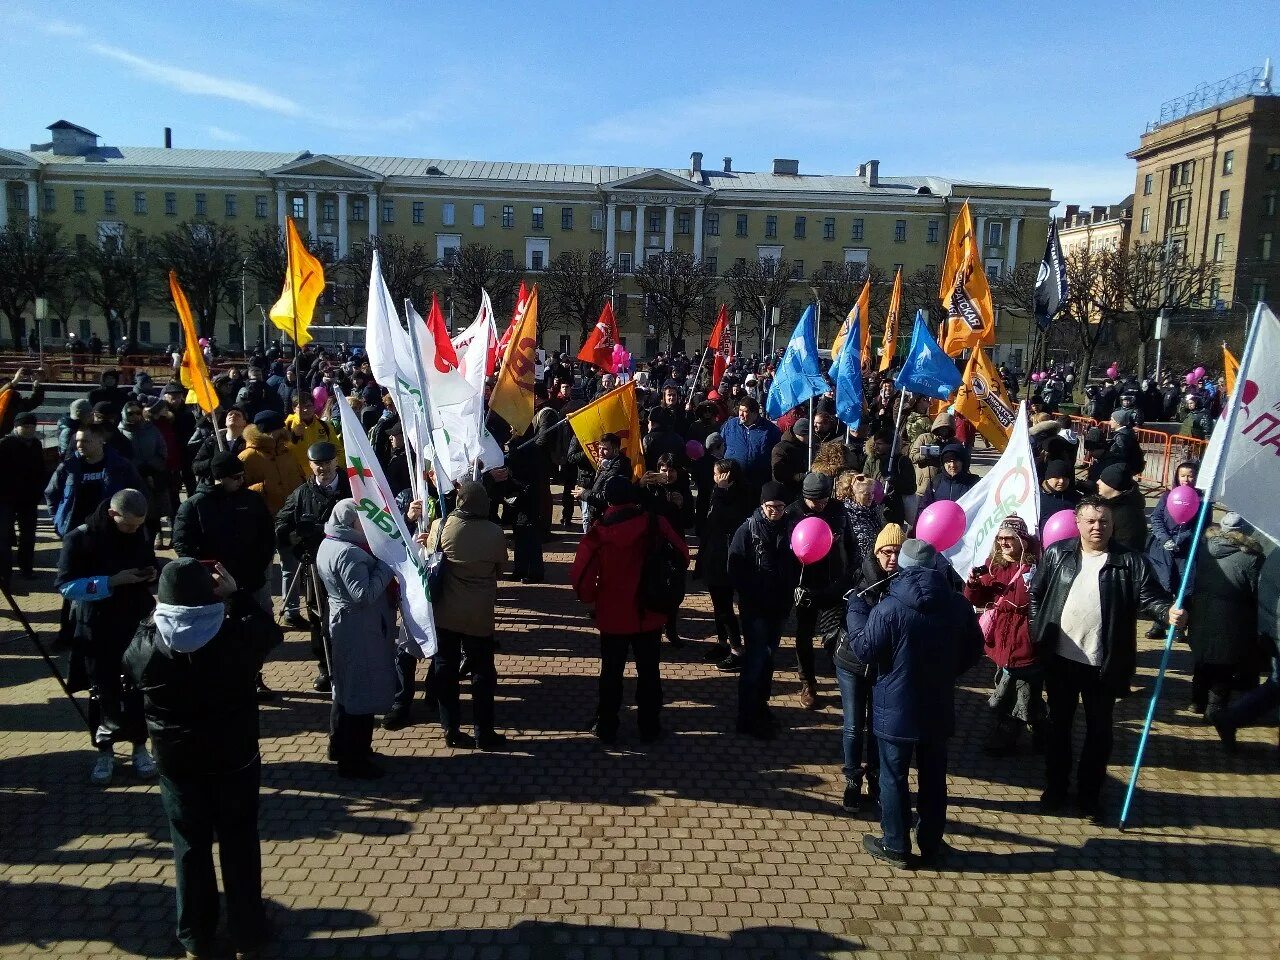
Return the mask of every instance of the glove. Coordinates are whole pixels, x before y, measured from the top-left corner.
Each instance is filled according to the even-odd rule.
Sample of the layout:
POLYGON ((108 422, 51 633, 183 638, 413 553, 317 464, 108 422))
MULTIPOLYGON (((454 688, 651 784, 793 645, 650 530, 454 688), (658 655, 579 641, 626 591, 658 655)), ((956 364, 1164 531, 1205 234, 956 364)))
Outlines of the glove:
POLYGON ((796 587, 794 595, 794 600, 796 608, 800 610, 804 610, 810 608, 813 604, 813 597, 811 591, 803 587, 796 587))
POLYGON ((1167 539, 1162 545, 1163 549, 1167 551, 1172 552, 1176 547, 1176 542, 1172 539, 1167 539))

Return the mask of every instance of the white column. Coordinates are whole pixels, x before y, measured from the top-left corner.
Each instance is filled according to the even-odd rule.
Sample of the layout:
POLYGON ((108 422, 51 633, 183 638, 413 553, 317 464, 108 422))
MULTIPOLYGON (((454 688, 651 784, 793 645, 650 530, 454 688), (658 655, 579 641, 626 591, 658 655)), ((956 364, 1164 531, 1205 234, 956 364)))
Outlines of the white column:
POLYGON ((980 259, 985 253, 985 249, 987 244, 986 227, 986 222, 987 218, 984 216, 975 217, 975 226, 976 238, 980 259))
POLYGON ((38 185, 35 180, 27 181, 28 212, 29 220, 35 220, 38 216, 38 185))
POLYGON ((694 226, 693 253, 695 260, 701 260, 703 253, 703 227, 704 207, 700 204, 694 207, 694 226))
POLYGON ((306 192, 307 204, 307 228, 313 242, 318 235, 317 228, 317 191, 312 190, 306 192))
POLYGON ((1017 265, 1017 247, 1019 227, 1021 218, 1016 216, 1010 217, 1008 236, 1008 248, 1006 262, 1006 275, 1011 274, 1017 265))
POLYGON ((0 177, 0 230, 2 230, 7 226, 8 216, 9 182, 0 177))
POLYGON ((674 205, 667 205, 665 208, 665 224, 664 251, 671 252, 674 248, 674 239, 675 209, 674 205))
POLYGON ((635 209, 635 220, 633 225, 635 229, 635 236, 633 269, 638 271, 643 264, 644 260, 645 232, 645 204, 637 203, 635 209))
POLYGON ((378 232, 379 213, 378 206, 378 197, 376 191, 369 191, 367 195, 368 217, 368 234, 370 238, 377 236, 378 232))
POLYGON ((278 225, 282 231, 285 226, 286 217, 288 212, 286 190, 282 188, 276 189, 277 205, 277 215, 278 225))
POLYGON ((348 246, 347 196, 347 192, 340 190, 337 194, 338 238, 338 254, 341 258, 347 254, 348 246))
POLYGON ((606 221, 605 246, 606 258, 611 265, 615 262, 616 254, 616 204, 610 201, 606 206, 606 221))

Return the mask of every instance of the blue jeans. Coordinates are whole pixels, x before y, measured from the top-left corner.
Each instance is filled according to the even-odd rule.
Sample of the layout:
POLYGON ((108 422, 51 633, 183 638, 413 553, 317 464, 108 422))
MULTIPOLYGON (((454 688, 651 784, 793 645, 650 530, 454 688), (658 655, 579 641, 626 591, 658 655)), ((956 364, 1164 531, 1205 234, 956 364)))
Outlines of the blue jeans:
POLYGON ((774 664, 774 655, 780 645, 783 620, 768 618, 755 611, 743 611, 741 623, 744 648, 739 678, 738 705, 738 726, 755 726, 769 722, 768 701, 770 696, 774 664))
POLYGON ((937 852, 943 839, 947 806, 947 745, 945 740, 923 741, 917 743, 889 741, 881 738, 879 742, 881 818, 884 848, 903 854, 910 854, 911 799, 908 778, 914 752, 918 773, 918 791, 916 807, 918 813, 917 842, 921 856, 927 857, 937 852))
POLYGON ((870 715, 874 682, 872 678, 860 676, 843 668, 837 660, 836 667, 836 677, 841 695, 843 715, 843 773, 847 785, 861 784, 865 778, 870 784, 879 780, 879 761, 876 738, 870 733, 870 715))

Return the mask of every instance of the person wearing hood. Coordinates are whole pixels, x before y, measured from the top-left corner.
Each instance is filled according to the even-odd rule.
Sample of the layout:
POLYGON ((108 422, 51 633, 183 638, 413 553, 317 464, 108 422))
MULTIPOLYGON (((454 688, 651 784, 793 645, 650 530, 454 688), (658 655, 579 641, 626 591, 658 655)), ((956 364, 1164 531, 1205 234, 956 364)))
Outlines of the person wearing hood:
POLYGON ((800 577, 800 566, 790 546, 791 527, 786 518, 786 487, 776 480, 764 484, 759 497, 759 508, 739 527, 730 544, 728 558, 729 577, 738 591, 744 650, 739 676, 737 724, 738 732, 757 739, 773 739, 777 734, 777 723, 769 708, 775 654, 780 644, 783 627, 794 603, 796 590, 800 577))
POLYGON ((955 729, 955 688, 958 679, 981 659, 984 639, 972 607, 935 567, 936 550, 924 540, 905 540, 898 553, 898 576, 889 584, 887 596, 873 608, 860 629, 848 638, 854 656, 877 671, 873 692, 873 730, 878 742, 880 765, 881 836, 864 835, 863 846, 872 856, 896 866, 906 866, 911 860, 911 797, 907 780, 914 759, 918 774, 916 842, 922 864, 932 864, 946 856, 947 770, 948 741, 955 729))
POLYGON ((918 511, 923 512, 929 505, 937 501, 959 501, 980 479, 970 471, 968 451, 961 443, 948 443, 942 447, 939 456, 941 470, 932 480, 920 498, 918 511))
POLYGON ((1086 492, 1076 480, 1073 468, 1070 462, 1063 460, 1051 460, 1046 464, 1043 478, 1039 486, 1039 525, 1038 536, 1042 540, 1045 525, 1052 516, 1063 510, 1070 510, 1074 512, 1075 507, 1083 498, 1086 492))
POLYGON ((445 561, 439 594, 432 599, 439 644, 434 664, 434 687, 447 746, 458 748, 477 748, 488 752, 505 748, 506 736, 495 732, 494 699, 497 686, 494 638, 498 580, 508 557, 502 528, 490 520, 490 497, 482 482, 467 479, 458 486, 456 508, 443 520, 434 520, 429 531, 418 534, 417 540, 429 550, 440 549, 445 561), (459 697, 460 670, 464 661, 470 677, 474 738, 462 732, 459 697))
POLYGON ((121 413, 121 408, 104 401, 94 405, 91 416, 91 422, 102 427, 104 431, 104 436, 107 446, 129 461, 133 461, 132 442, 119 431, 119 420, 121 413))
POLYGON ((37 513, 48 478, 42 442, 37 435, 37 421, 35 412, 23 411, 14 416, 14 431, 0 439, 0 462, 6 467, 0 477, 0 582, 8 589, 15 567, 22 577, 29 579, 33 576, 37 513), (13 561, 14 531, 17 525, 17 565, 13 561))
POLYGON ((100 409, 106 423, 114 423, 118 420, 122 406, 129 399, 130 390, 119 386, 120 374, 118 370, 111 369, 101 372, 100 385, 89 392, 87 399, 96 412, 100 404, 107 404, 100 409))
POLYGON ((59 420, 58 427, 58 448, 59 456, 64 459, 74 452, 75 434, 82 427, 91 422, 92 416, 92 408, 87 399, 81 398, 72 402, 69 407, 68 414, 59 420))
MULTIPOLYGON (((1195 517, 1179 525, 1168 515, 1167 502, 1172 488, 1160 495, 1149 517, 1150 532, 1145 545, 1145 552, 1163 588, 1172 595, 1178 590, 1185 565, 1190 554, 1194 535, 1195 517)), ((1194 486, 1198 475, 1199 463, 1193 460, 1180 463, 1174 472, 1174 486, 1194 486)), ((1157 623, 1147 633, 1148 638, 1164 637, 1165 632, 1157 623)))
POLYGON ((385 772, 373 762, 372 738, 375 714, 386 713, 393 704, 397 686, 395 637, 397 590, 393 568, 371 553, 361 527, 356 501, 347 499, 337 502, 324 528, 326 534, 316 553, 315 568, 328 597, 331 647, 332 706, 329 756, 337 761, 339 776, 360 779, 379 779, 385 772))
MULTIPOLYGON (((224 413, 224 422, 221 445, 215 431, 209 430, 201 442, 192 464, 194 472, 200 482, 211 478, 212 461, 216 454, 224 450, 238 456, 245 448, 244 433, 248 424, 244 411, 237 406, 229 406, 224 413)), ((216 416, 216 411, 210 417, 216 416)))
POLYGON ((694 573, 706 586, 711 600, 718 642, 708 650, 705 659, 715 662, 721 672, 736 672, 741 665, 742 644, 741 625, 734 608, 734 586, 728 573, 728 553, 731 540, 738 529, 753 512, 751 497, 742 480, 742 468, 735 460, 723 459, 715 462, 712 471, 713 486, 709 495, 710 503, 704 528, 699 540, 699 547, 694 573))
POLYGON ((1148 530, 1144 496, 1127 468, 1118 463, 1113 463, 1101 470, 1097 482, 1098 496, 1107 501, 1111 509, 1113 525, 1112 540, 1127 549, 1141 553, 1147 545, 1148 530))
POLYGON ((155 609, 141 624, 122 658, 124 669, 142 695, 145 720, 156 754, 161 800, 169 826, 175 864, 177 937, 191 958, 213 956, 220 904, 211 847, 217 838, 230 939, 238 956, 253 956, 270 934, 262 899, 258 807, 261 765, 255 679, 269 651, 283 639, 279 629, 221 563, 209 568, 195 558, 181 558, 168 563, 160 575, 155 609))
POLYGON ((1260 659, 1257 639, 1259 580, 1264 561, 1263 553, 1251 526, 1237 513, 1226 513, 1216 527, 1211 528, 1200 543, 1193 572, 1194 588, 1188 592, 1187 610, 1193 624, 1186 634, 1193 656, 1192 689, 1193 708, 1211 725, 1229 704, 1233 690, 1246 689, 1256 684, 1260 659))
POLYGON ((622 697, 623 675, 629 650, 635 659, 637 676, 636 697, 639 733, 642 741, 651 742, 662 736, 660 713, 662 703, 659 639, 669 615, 642 606, 640 597, 642 573, 656 539, 666 544, 665 551, 681 571, 689 565, 689 553, 682 538, 664 518, 641 509, 639 492, 626 474, 611 477, 604 490, 607 509, 579 543, 569 577, 578 599, 594 609, 594 620, 601 637, 599 695, 594 731, 601 743, 610 744, 616 740, 622 697))
POLYGON ((794 502, 800 495, 801 486, 810 468, 810 440, 811 424, 807 418, 801 417, 783 434, 771 452, 771 475, 773 480, 784 485, 788 503, 794 502))
POLYGON ((942 450, 954 439, 954 420, 951 414, 944 410, 932 420, 931 425, 927 424, 925 430, 917 432, 914 437, 909 436, 909 456, 915 471, 916 485, 912 494, 905 497, 906 519, 909 525, 914 522, 920 508, 920 500, 926 493, 942 468, 941 457, 942 450))
POLYGON ((137 489, 123 489, 98 506, 83 524, 72 529, 63 540, 54 586, 71 605, 74 642, 68 680, 72 689, 91 689, 91 719, 94 724, 93 743, 98 752, 90 780, 103 786, 113 778, 115 742, 132 742, 134 774, 145 779, 155 775, 155 763, 144 747, 147 739, 140 698, 132 685, 121 683, 121 658, 139 625, 155 604, 149 590, 157 575, 154 550, 144 528, 147 511, 146 497, 137 489))
POLYGON ((159 548, 161 541, 161 518, 164 512, 164 503, 168 495, 167 447, 160 431, 153 423, 146 419, 142 404, 132 399, 123 405, 120 433, 129 440, 132 450, 131 461, 146 485, 149 510, 146 527, 159 548))

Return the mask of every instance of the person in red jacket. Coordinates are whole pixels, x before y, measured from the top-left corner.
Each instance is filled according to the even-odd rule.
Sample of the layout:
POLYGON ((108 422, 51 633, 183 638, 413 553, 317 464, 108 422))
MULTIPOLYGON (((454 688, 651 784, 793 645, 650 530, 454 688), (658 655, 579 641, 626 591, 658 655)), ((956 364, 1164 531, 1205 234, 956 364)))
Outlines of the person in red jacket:
MULTIPOLYGON (((659 637, 668 619, 667 615, 642 608, 638 595, 645 558, 651 553, 651 515, 638 506, 639 494, 634 484, 624 476, 614 476, 605 484, 604 495, 608 506, 604 514, 580 542, 569 577, 579 599, 594 608, 594 618, 602 639, 598 705, 594 732, 600 741, 609 745, 616 739, 625 665, 629 648, 633 651, 637 674, 636 700, 641 741, 652 742, 662 735, 659 717, 662 700, 659 664, 659 637)), ((670 543, 683 568, 689 565, 689 553, 682 539, 663 516, 653 516, 652 523, 657 535, 670 543)))
POLYGON ((1024 727, 1031 730, 1034 743, 1038 745, 1043 732, 1044 709, 1042 672, 1032 646, 1029 629, 1030 600, 1029 585, 1034 575, 1039 555, 1039 544, 1020 517, 1011 514, 1000 523, 987 565, 973 568, 965 587, 965 595, 976 607, 985 608, 981 616, 986 652, 997 668, 994 691, 988 702, 995 714, 995 726, 984 750, 988 755, 1003 756, 1013 752, 1024 727))

